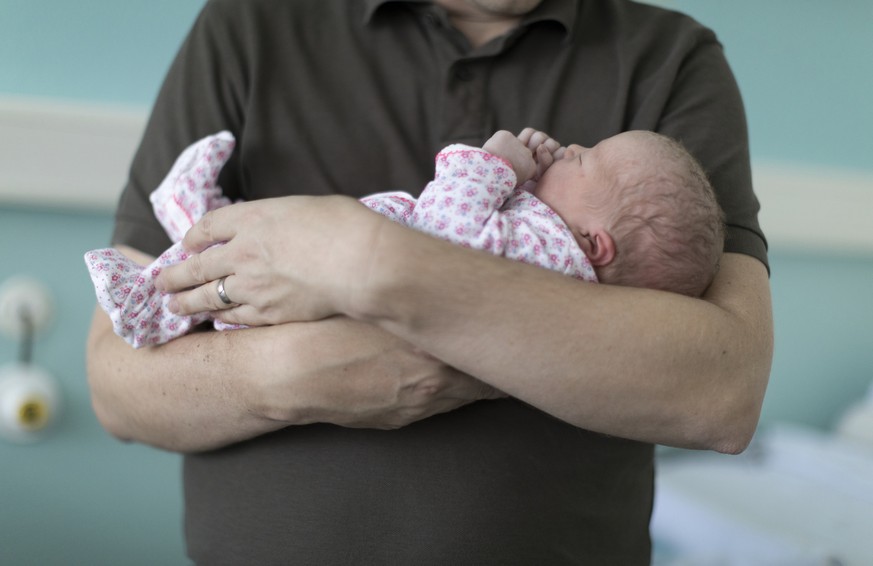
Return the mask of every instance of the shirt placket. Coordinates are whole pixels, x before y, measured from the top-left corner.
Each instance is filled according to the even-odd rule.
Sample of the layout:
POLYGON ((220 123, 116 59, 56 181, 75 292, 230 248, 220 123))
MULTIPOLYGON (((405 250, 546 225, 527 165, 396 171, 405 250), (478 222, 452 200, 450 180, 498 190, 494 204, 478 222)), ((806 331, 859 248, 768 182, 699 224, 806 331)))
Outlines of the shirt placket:
POLYGON ((460 143, 477 146, 481 145, 488 125, 486 102, 486 88, 489 69, 492 59, 475 50, 471 50, 468 41, 454 28, 443 10, 435 6, 430 6, 421 12, 430 37, 434 55, 438 58, 440 71, 439 82, 432 85, 438 89, 435 112, 431 118, 433 130, 436 134, 436 151, 449 144, 460 143))
POLYGON ((481 145, 488 125, 488 115, 486 105, 486 88, 489 63, 489 58, 475 57, 462 57, 449 64, 444 75, 442 106, 442 119, 439 130, 442 144, 461 143, 477 146, 481 145))

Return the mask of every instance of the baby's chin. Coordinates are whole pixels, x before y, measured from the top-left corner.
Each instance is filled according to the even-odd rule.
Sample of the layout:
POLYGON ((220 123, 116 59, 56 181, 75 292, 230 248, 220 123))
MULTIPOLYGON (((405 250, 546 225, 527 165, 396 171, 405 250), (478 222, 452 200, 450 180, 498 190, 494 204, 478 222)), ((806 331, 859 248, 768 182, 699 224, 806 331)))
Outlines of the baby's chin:
MULTIPOLYGON (((552 191, 548 190, 549 184, 540 178, 540 181, 535 183, 527 189, 537 198, 548 206, 552 207, 551 199, 552 191)), ((529 182, 525 185, 529 185, 533 182, 529 182)))

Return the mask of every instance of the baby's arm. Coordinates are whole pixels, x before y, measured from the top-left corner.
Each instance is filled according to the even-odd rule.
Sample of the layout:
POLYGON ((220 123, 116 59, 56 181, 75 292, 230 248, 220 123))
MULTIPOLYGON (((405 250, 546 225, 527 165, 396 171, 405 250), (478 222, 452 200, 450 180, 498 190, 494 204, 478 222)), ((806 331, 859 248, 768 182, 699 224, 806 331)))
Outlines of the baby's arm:
POLYGON ((415 199, 409 194, 404 192, 397 191, 391 192, 378 193, 363 197, 359 200, 372 210, 381 214, 403 225, 408 225, 414 209, 416 205, 415 199))
MULTIPOLYGON (((537 143, 550 158, 563 149, 548 136, 541 142, 529 135, 523 140, 511 134, 498 132, 480 149, 462 145, 449 146, 437 156, 435 179, 422 191, 408 226, 464 246, 555 270, 583 280, 596 281, 596 275, 589 261, 575 243, 572 235, 557 215, 529 193, 517 187, 516 162, 530 174, 537 170, 537 165, 526 143, 537 143)), ((546 159, 542 163, 546 168, 555 159, 546 159)))
MULTIPOLYGON (((510 162, 483 149, 455 143, 443 149, 435 159, 435 177, 424 189, 419 197, 408 225, 416 229, 461 245, 482 249, 489 249, 491 242, 489 224, 499 216, 498 211, 517 186, 517 177, 510 162)), ((515 144, 521 148, 520 142, 515 139, 515 144)))
POLYGON ((488 224, 492 223, 491 230, 501 225, 498 212, 515 189, 538 178, 565 150, 558 142, 543 132, 530 128, 526 128, 517 136, 506 130, 497 131, 483 146, 481 150, 459 144, 449 146, 437 155, 434 180, 425 187, 418 200, 408 224, 420 230, 466 245, 473 245, 472 241, 491 241, 488 224))
POLYGON ((460 245, 551 269, 585 280, 596 281, 596 276, 590 263, 575 242, 572 235, 557 215, 529 193, 516 187, 516 177, 508 161, 480 149, 461 145, 448 146, 437 157, 435 178, 421 194, 409 223, 410 227, 460 245))
POLYGON ((486 152, 501 158, 510 164, 517 177, 517 184, 521 184, 534 177, 537 171, 537 165, 534 160, 532 150, 518 137, 506 130, 499 130, 490 139, 486 141, 482 148, 486 152))

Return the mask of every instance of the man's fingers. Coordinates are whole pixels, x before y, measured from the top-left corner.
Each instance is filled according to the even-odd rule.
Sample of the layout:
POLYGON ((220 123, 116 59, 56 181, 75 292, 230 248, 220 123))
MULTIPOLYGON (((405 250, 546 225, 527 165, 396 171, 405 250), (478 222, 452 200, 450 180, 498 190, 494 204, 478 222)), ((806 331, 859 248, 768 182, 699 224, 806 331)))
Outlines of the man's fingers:
MULTIPOLYGON (((236 303, 227 304, 222 300, 218 290, 219 280, 211 281, 187 291, 175 295, 170 302, 170 308, 174 314, 183 315, 191 315, 203 312, 224 310, 237 307, 236 303)), ((235 301, 232 294, 231 276, 224 281, 224 289, 230 301, 235 301)))
POLYGON ((185 261, 175 265, 164 268, 155 281, 156 286, 160 291, 173 293, 178 292, 216 280, 232 273, 233 269, 233 263, 230 259, 227 247, 223 245, 210 248, 201 253, 192 255, 185 261))
POLYGON ((271 324, 271 322, 265 319, 257 309, 250 305, 243 304, 212 313, 215 319, 227 324, 244 324, 248 326, 261 326, 271 324))
POLYGON ((240 204, 223 207, 206 213, 187 233, 182 240, 183 246, 187 251, 198 253, 217 243, 229 241, 236 235, 237 217, 244 212, 245 202, 240 204))

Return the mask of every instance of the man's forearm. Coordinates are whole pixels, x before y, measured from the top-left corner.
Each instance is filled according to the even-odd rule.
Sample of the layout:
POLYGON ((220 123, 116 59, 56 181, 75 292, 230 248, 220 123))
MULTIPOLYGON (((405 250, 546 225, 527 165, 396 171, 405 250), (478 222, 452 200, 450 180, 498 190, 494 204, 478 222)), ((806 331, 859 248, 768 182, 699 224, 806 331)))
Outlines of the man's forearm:
MULTIPOLYGON (((342 406, 350 391, 348 373, 352 372, 357 379, 366 379, 373 367, 385 362, 382 356, 408 346, 387 333, 348 319, 260 328, 234 332, 189 334, 158 347, 134 349, 114 334, 109 318, 97 307, 87 345, 88 373, 94 410, 104 427, 117 437, 175 451, 201 451, 230 444, 291 425, 322 421, 352 424, 360 421, 354 407, 342 406)), ((118 250, 142 265, 154 259, 138 250, 122 246, 118 250)))
POLYGON ((189 314, 204 310, 203 291, 213 297, 211 280, 232 272, 239 280, 240 297, 245 297, 246 273, 268 273, 258 286, 269 291, 269 302, 249 282, 248 315, 226 320, 243 323, 317 320, 341 314, 375 325, 465 373, 575 425, 598 432, 664 444, 738 452, 749 442, 756 426, 769 374, 773 343, 769 285, 765 266, 749 256, 725 254, 720 272, 702 300, 650 290, 588 284, 545 270, 454 245, 392 222, 348 197, 329 197, 291 197, 231 206, 214 211, 185 235, 188 250, 204 250, 220 240, 229 242, 212 253, 202 254, 162 273, 164 289, 177 291, 189 314))
POLYGON ((467 373, 577 426, 614 435, 658 443, 735 452, 743 449, 754 431, 768 377, 772 352, 772 326, 766 269, 755 259, 734 254, 725 256, 721 272, 704 300, 647 290, 585 284, 555 274, 405 233, 401 227, 383 227, 366 284, 354 301, 353 316, 372 321, 467 373))
POLYGON ((224 332, 204 332, 184 336, 157 347, 133 349, 113 333, 107 316, 97 310, 88 344, 88 370, 94 408, 102 424, 115 436, 174 451, 187 452, 217 448, 288 426, 324 422, 353 427, 392 429, 478 400, 498 397, 504 394, 410 347, 407 342, 371 325, 342 317, 307 323, 297 323, 224 332))
POLYGON ((227 444, 280 428, 289 424, 264 416, 252 385, 269 361, 255 357, 255 332, 232 337, 227 333, 204 332, 186 336, 158 347, 134 349, 113 333, 108 317, 98 309, 95 313, 87 350, 88 373, 94 409, 100 421, 109 432, 121 439, 140 442, 175 451, 199 451, 227 444))

